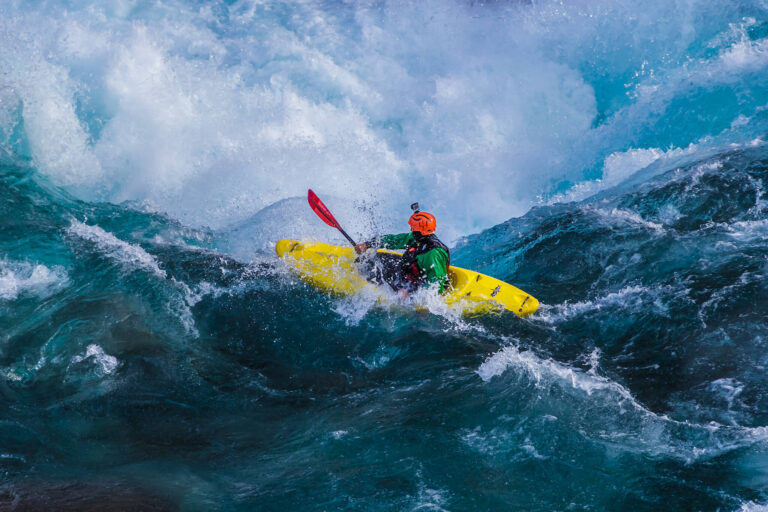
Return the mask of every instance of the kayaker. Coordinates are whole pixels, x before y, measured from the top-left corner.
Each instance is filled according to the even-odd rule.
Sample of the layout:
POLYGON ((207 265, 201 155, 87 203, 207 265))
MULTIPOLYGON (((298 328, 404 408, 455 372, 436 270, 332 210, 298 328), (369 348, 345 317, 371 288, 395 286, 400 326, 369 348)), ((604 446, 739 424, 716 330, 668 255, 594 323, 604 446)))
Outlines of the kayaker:
POLYGON ((436 220, 432 214, 419 211, 418 202, 410 205, 414 212, 408 220, 411 232, 399 234, 384 235, 379 239, 355 245, 355 251, 359 254, 366 252, 369 248, 404 249, 402 257, 376 253, 374 264, 368 266, 369 279, 380 283, 385 282, 404 296, 421 286, 437 286, 440 293, 444 293, 450 284, 447 272, 450 265, 450 255, 448 247, 435 236, 436 220))

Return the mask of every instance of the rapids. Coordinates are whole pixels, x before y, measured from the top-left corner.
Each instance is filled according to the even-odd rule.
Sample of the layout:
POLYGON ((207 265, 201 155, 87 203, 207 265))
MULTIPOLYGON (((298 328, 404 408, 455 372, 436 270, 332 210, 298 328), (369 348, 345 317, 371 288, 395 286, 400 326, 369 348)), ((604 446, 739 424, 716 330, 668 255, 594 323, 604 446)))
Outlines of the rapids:
POLYGON ((768 145, 768 7, 760 0, 538 2, 273 1, 5 0, 0 9, 0 510, 660 510, 755 511, 768 509, 768 145), (403 230, 413 200, 438 216, 438 234, 452 246, 452 263, 498 277, 537 296, 540 312, 524 320, 510 314, 462 318, 423 296, 428 313, 364 297, 332 298, 301 283, 273 254, 280 237, 344 242, 309 210, 303 197, 310 186, 320 194, 342 224, 357 238, 403 230))

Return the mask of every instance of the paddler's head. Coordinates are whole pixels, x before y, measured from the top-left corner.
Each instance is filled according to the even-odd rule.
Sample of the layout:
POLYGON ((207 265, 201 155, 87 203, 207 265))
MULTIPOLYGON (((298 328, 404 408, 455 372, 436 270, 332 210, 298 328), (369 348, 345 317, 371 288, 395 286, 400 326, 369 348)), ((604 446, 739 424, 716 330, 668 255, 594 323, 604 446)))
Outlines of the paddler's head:
POLYGON ((436 219, 432 214, 425 212, 421 212, 419 209, 418 203, 412 203, 411 208, 414 212, 409 219, 408 223, 413 233, 417 238, 421 236, 427 236, 433 234, 436 229, 436 219))

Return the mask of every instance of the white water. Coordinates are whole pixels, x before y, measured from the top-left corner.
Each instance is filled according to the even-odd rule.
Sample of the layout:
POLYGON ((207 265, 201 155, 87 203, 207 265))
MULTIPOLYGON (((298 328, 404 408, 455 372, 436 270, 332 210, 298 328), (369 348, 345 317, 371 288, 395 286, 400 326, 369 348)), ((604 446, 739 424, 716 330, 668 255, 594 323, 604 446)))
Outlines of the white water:
POLYGON ((160 278, 167 278, 166 272, 160 268, 158 262, 155 257, 151 255, 138 245, 131 244, 120 239, 98 226, 87 224, 73 220, 68 230, 69 234, 90 242, 94 243, 100 252, 116 262, 126 271, 141 270, 147 271, 160 278))
MULTIPOLYGON (((536 397, 542 401, 544 410, 561 411, 559 417, 550 415, 551 420, 570 423, 572 428, 586 436, 607 445, 616 445, 617 449, 642 453, 655 457, 661 456, 678 458, 689 464, 698 460, 707 460, 747 446, 764 445, 768 439, 768 428, 724 425, 712 421, 704 424, 675 420, 667 416, 655 413, 636 400, 630 391, 622 385, 599 374, 599 352, 593 352, 588 358, 591 369, 586 372, 556 361, 542 359, 529 351, 521 351, 511 343, 488 357, 477 370, 478 376, 488 384, 493 384, 495 379, 501 378, 504 383, 512 379, 519 383, 529 383, 537 389, 536 397), (557 407, 562 400, 578 402, 578 406, 557 407)), ((518 443, 511 445, 501 429, 493 429, 489 436, 478 430, 466 433, 464 441, 481 452, 517 449, 518 443)), ((737 396, 740 391, 736 389, 732 397, 737 396)))
POLYGON ((105 353, 102 347, 95 344, 91 344, 87 346, 86 350, 83 354, 72 357, 71 362, 73 364, 81 363, 84 361, 90 361, 94 364, 96 376, 102 377, 111 374, 118 368, 120 363, 118 359, 115 357, 105 353))
MULTIPOLYGON (((369 210, 369 214, 343 218, 348 230, 369 236, 372 216, 383 230, 404 229, 409 203, 416 200, 440 218, 439 234, 448 241, 522 213, 542 198, 567 190, 569 182, 583 184, 564 200, 581 195, 577 192, 619 182, 633 171, 670 155, 721 131, 687 125, 647 147, 635 147, 637 135, 653 129, 656 117, 693 86, 732 85, 766 68, 766 41, 745 36, 765 6, 742 3, 740 11, 720 2, 650 2, 641 7, 630 1, 503 3, 487 6, 455 1, 359 3, 238 1, 234 3, 126 0, 50 2, 40 5, 13 0, 3 3, 0 30, 0 143, 32 158, 41 172, 83 197, 113 201, 138 200, 192 224, 217 228, 237 224, 279 200, 305 196, 307 188, 369 210), (641 44, 629 44, 627 29, 641 44)), ((720 116, 730 118, 732 138, 754 136, 757 107, 749 102, 720 116)), ((242 238, 262 235, 257 221, 242 238)), ((302 206, 285 210, 286 226, 302 206)), ((266 236, 283 236, 270 227, 266 236)))
POLYGON ((0 260, 0 301, 14 300, 21 296, 28 294, 41 298, 50 295, 67 284, 69 280, 65 269, 59 266, 55 266, 50 268, 44 265, 12 261, 0 260))
POLYGON ((177 293, 170 297, 167 306, 169 311, 180 320, 186 332, 195 336, 199 335, 194 323, 194 317, 190 308, 200 300, 200 294, 193 292, 188 285, 169 276, 160 266, 156 258, 147 252, 139 244, 132 244, 120 239, 98 226, 85 224, 74 219, 67 231, 70 236, 92 243, 98 252, 116 263, 127 273, 139 270, 147 272, 162 280, 170 280, 177 293))

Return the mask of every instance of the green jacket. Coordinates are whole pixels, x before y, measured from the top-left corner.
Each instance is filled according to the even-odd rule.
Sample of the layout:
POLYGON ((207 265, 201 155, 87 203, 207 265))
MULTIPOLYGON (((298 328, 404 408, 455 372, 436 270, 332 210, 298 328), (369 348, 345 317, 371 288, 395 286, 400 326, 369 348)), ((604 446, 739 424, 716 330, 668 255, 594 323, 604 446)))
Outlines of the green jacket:
MULTIPOLYGON (((430 284, 438 284, 441 295, 444 292, 449 281, 447 276, 449 257, 448 253, 441 248, 435 248, 416 256, 416 262, 430 284)), ((389 249, 408 249, 417 245, 412 233, 408 233, 385 235, 381 237, 381 247, 389 249)))

